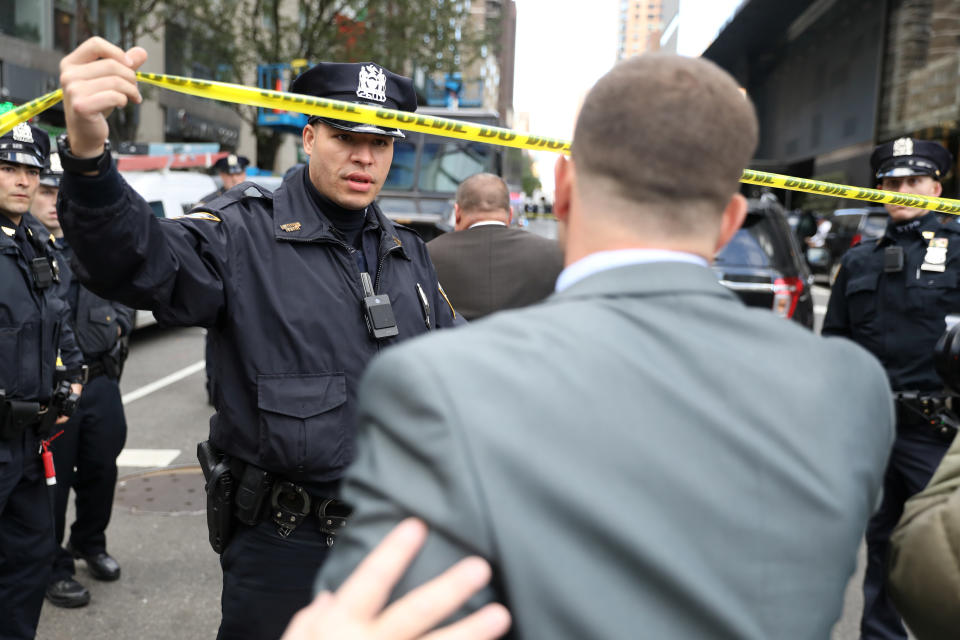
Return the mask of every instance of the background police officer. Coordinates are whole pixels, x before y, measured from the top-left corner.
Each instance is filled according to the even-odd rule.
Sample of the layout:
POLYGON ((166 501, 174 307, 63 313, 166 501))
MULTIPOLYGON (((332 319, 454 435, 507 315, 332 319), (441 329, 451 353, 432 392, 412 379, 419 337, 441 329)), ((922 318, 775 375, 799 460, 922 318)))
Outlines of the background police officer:
MULTIPOLYGON (((392 223, 373 203, 389 172, 397 129, 313 117, 301 134, 309 165, 288 175, 275 193, 233 189, 179 220, 159 219, 118 174, 104 145, 109 130, 104 116, 129 100, 140 101, 134 71, 147 57, 138 46, 126 52, 99 38, 91 38, 62 60, 61 73, 68 136, 59 147, 64 174, 58 208, 66 236, 89 274, 88 286, 101 294, 153 312, 163 324, 207 326, 213 354, 217 414, 210 421, 210 450, 201 446, 201 462, 208 470, 208 517, 212 546, 222 552, 223 588, 220 638, 278 638, 294 612, 310 602, 314 576, 348 510, 335 501, 343 472, 353 458, 353 424, 357 384, 369 358, 398 341, 455 323, 456 315, 440 291, 425 245, 414 232, 392 223), (235 518, 223 517, 231 505, 235 518)), ((412 81, 373 64, 320 64, 300 74, 291 91, 409 111, 417 109, 412 81)))
POLYGON ((250 163, 249 159, 244 156, 231 153, 221 158, 214 163, 213 168, 219 175, 222 185, 219 189, 204 196, 197 204, 199 205, 208 202, 233 187, 243 182, 246 176, 246 169, 250 163))
POLYGON ((80 392, 81 355, 68 322, 68 307, 57 295, 58 265, 45 236, 35 233, 25 222, 49 148, 48 134, 31 125, 21 124, 0 138, 0 389, 4 398, 0 399, 0 638, 34 638, 55 548, 53 511, 40 454, 40 441, 53 435, 53 423, 62 424, 67 416, 53 417, 65 410, 66 389, 54 394, 58 356, 65 369, 60 378, 76 383, 66 387, 75 394, 80 392))
POLYGON ((101 298, 82 285, 69 265, 72 253, 63 236, 56 210, 56 205, 62 171, 57 153, 52 153, 40 176, 38 191, 31 208, 32 215, 51 236, 60 257, 62 290, 71 309, 71 321, 76 339, 88 368, 88 379, 78 408, 53 449, 58 476, 56 510, 56 533, 59 544, 63 542, 68 497, 71 487, 76 495, 76 514, 68 544, 59 550, 46 592, 47 599, 56 606, 77 607, 86 605, 90 599, 89 590, 75 579, 74 557, 83 558, 94 579, 110 581, 120 577, 120 565, 106 551, 105 531, 110 519, 117 474, 116 459, 125 444, 127 428, 118 382, 126 351, 123 338, 132 328, 133 309, 101 298))
MULTIPOLYGON (((960 226, 954 218, 942 220, 937 214, 918 208, 886 204, 890 219, 885 233, 878 241, 860 244, 845 253, 830 299, 821 333, 848 337, 873 353, 885 367, 897 399, 898 434, 885 477, 883 503, 867 527, 868 562, 864 584, 864 606, 861 627, 863 639, 908 638, 885 588, 885 571, 889 537, 902 512, 905 500, 923 488, 939 463, 956 431, 939 423, 936 416, 943 404, 944 385, 934 369, 933 357, 935 344, 945 330, 945 315, 960 312, 960 226)), ((938 143, 902 138, 875 148, 870 163, 881 190, 938 197, 942 191, 941 181, 952 165, 952 155, 938 143)))

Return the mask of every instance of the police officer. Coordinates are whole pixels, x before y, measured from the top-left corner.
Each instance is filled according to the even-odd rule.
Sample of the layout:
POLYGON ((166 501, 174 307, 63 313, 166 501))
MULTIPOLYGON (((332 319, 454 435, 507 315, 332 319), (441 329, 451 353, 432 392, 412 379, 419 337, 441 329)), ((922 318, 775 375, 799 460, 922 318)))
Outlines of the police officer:
POLYGON ((55 433, 55 425, 64 423, 80 389, 82 359, 68 321, 68 307, 58 295, 59 265, 44 236, 33 231, 25 220, 38 185, 39 174, 49 150, 49 139, 46 133, 30 124, 19 124, 0 138, 0 594, 0 638, 34 638, 55 548, 52 496, 48 492, 41 456, 41 439, 50 439, 55 433))
POLYGON ((244 181, 246 173, 246 169, 250 163, 249 159, 244 156, 231 153, 219 159, 214 163, 213 168, 218 174, 221 180, 222 186, 218 189, 203 197, 197 204, 200 205, 210 201, 228 190, 244 181))
POLYGON ((59 548, 45 596, 52 604, 62 607, 78 607, 86 605, 90 599, 89 590, 75 579, 74 557, 83 558, 93 578, 110 582, 120 577, 120 566, 107 552, 105 531, 110 519, 117 474, 116 459, 125 444, 127 427, 118 382, 126 351, 124 338, 131 331, 133 310, 121 304, 103 299, 81 285, 69 265, 72 253, 64 238, 57 214, 56 205, 62 171, 57 153, 52 153, 40 175, 38 191, 31 208, 32 215, 38 221, 44 234, 49 235, 60 258, 62 290, 71 309, 71 324, 88 369, 87 383, 77 411, 72 417, 53 449, 58 476, 56 510, 56 532, 58 544, 63 542, 68 496, 72 487, 76 496, 76 514, 67 548, 59 548))
MULTIPOLYGON (((64 58, 60 65, 68 136, 59 140, 63 177, 59 205, 63 228, 95 291, 137 308, 151 309, 162 323, 208 327, 215 368, 217 412, 210 422, 210 440, 199 447, 201 464, 207 470, 208 518, 212 546, 222 554, 223 584, 221 638, 277 638, 294 612, 310 602, 313 579, 349 509, 337 500, 340 478, 354 457, 353 424, 358 381, 370 357, 400 340, 454 324, 457 316, 441 291, 425 245, 415 233, 388 220, 374 202, 391 166, 394 140, 403 136, 399 129, 312 117, 301 133, 309 164, 288 176, 272 195, 252 187, 231 190, 177 220, 158 219, 113 168, 105 142, 108 130, 104 115, 129 100, 140 101, 134 71, 147 57, 138 46, 126 52, 95 37, 64 58)), ((412 81, 373 64, 321 63, 301 74, 292 85, 293 92, 411 111, 417 107, 412 81)))
MULTIPOLYGON (((924 488, 956 432, 937 418, 944 407, 944 385, 934 369, 934 347, 946 328, 945 316, 960 311, 960 227, 955 218, 942 219, 935 213, 913 206, 886 204, 890 219, 884 235, 878 241, 864 243, 850 249, 844 256, 833 288, 821 333, 848 337, 873 353, 885 367, 897 400, 898 433, 886 473, 882 505, 867 528, 868 562, 864 583, 864 604, 861 628, 863 639, 907 638, 899 617, 889 599, 884 579, 889 537, 902 512, 905 500, 924 488)), ((870 163, 881 190, 938 197, 942 191, 941 181, 952 165, 952 155, 938 143, 904 137, 875 148, 870 163)))

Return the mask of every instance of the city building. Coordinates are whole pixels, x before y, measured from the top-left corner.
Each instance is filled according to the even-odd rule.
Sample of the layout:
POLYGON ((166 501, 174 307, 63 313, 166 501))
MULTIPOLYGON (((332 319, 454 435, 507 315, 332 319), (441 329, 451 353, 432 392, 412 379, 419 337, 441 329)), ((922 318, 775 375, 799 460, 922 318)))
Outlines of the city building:
POLYGON ((647 52, 656 51, 677 52, 677 33, 679 25, 679 0, 620 0, 620 12, 618 18, 618 59, 624 59, 647 52))
MULTIPOLYGON (((59 87, 59 61, 65 53, 93 34, 100 34, 114 42, 121 42, 120 22, 115 12, 99 6, 98 0, 0 0, 0 102, 24 103, 59 87)), ((239 115, 228 106, 174 92, 146 91, 144 104, 130 107, 129 116, 135 120, 138 140, 155 142, 216 142, 224 148, 250 154, 255 147, 250 135, 244 140, 245 128, 239 115)), ((161 23, 157 29, 136 40, 150 54, 143 71, 191 75, 197 70, 187 68, 186 63, 174 64, 183 45, 174 30, 161 23)), ((57 105, 40 114, 36 123, 56 135, 64 126, 62 106, 57 105)))
MULTIPOLYGON (((956 80, 960 66, 960 0, 785 0, 775 3, 758 0, 745 0, 703 55, 731 72, 755 102, 761 126, 760 143, 752 166, 762 170, 859 186, 874 186, 868 160, 874 146, 904 135, 939 141, 957 155, 960 132, 960 95, 956 80)), ((844 205, 840 199, 787 193, 782 194, 788 205, 828 210, 844 205)), ((945 182, 944 196, 954 197, 958 194, 956 177, 945 182)))

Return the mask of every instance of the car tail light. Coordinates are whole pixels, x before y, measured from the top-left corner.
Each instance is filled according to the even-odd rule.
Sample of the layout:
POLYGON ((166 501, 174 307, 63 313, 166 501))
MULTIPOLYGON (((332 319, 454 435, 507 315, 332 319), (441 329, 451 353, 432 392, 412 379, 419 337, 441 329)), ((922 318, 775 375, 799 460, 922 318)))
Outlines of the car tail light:
POLYGON ((786 318, 792 318, 797 306, 798 301, 803 292, 804 288, 803 279, 796 277, 783 277, 777 278, 774 282, 774 291, 773 310, 778 316, 786 318))
POLYGON ((852 247, 860 243, 862 239, 862 234, 858 233, 853 236, 851 240, 850 247, 852 247))

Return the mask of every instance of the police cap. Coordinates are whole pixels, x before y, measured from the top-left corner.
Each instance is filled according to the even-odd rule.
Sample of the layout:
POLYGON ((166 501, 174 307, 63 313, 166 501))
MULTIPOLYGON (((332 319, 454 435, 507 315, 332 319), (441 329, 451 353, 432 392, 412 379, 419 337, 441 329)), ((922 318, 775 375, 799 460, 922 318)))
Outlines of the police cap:
POLYGON ((907 137, 903 137, 876 147, 870 158, 871 167, 878 181, 886 177, 929 176, 940 181, 950 170, 953 160, 952 154, 939 143, 907 137))
MULTIPOLYGON (((391 72, 374 63, 337 63, 321 62, 300 74, 291 84, 291 92, 397 110, 412 112, 417 109, 417 100, 412 80, 391 72)), ((312 123, 319 120, 338 129, 360 133, 369 133, 401 138, 405 135, 399 130, 370 124, 356 123, 342 120, 313 116, 308 120, 312 123)))
POLYGON ((221 158, 214 163, 213 167, 217 172, 229 174, 237 174, 244 173, 250 162, 248 158, 231 153, 221 158))
POLYGON ((0 137, 0 161, 42 168, 45 164, 50 150, 50 142, 48 134, 44 131, 30 123, 20 123, 7 133, 0 137))
POLYGON ((57 151, 49 154, 47 161, 41 170, 39 184, 59 188, 63 172, 62 166, 57 151))

